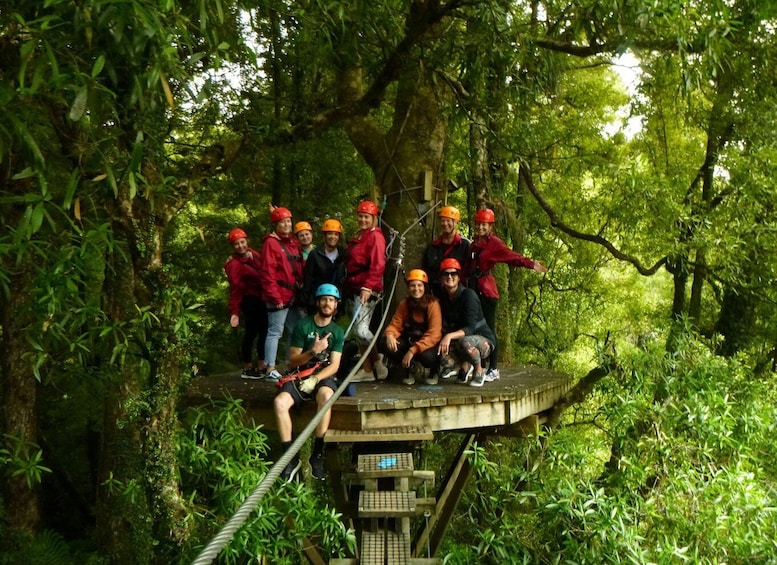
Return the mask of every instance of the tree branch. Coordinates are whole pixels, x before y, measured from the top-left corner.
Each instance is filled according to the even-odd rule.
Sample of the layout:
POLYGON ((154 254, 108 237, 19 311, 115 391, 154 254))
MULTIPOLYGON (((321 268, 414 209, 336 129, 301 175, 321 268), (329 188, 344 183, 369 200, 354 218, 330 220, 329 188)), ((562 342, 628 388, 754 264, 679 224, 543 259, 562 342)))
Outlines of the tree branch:
POLYGON ((411 6, 406 18, 404 38, 398 43, 383 65, 371 84, 361 96, 352 101, 336 106, 290 128, 282 137, 282 143, 308 138, 314 133, 358 116, 365 116, 372 110, 380 106, 384 99, 389 85, 397 80, 411 59, 410 55, 412 48, 416 46, 427 32, 445 17, 461 7, 463 2, 456 0, 442 4, 440 0, 422 1, 415 0, 411 6))
POLYGON ((558 215, 555 211, 543 197, 535 186, 531 173, 525 163, 520 163, 519 172, 527 187, 538 203, 548 216, 552 225, 568 235, 574 238, 595 243, 602 246, 609 251, 612 256, 619 260, 627 262, 631 264, 644 276, 653 276, 667 261, 666 257, 661 258, 656 264, 649 268, 642 265, 639 259, 622 252, 618 249, 608 240, 596 234, 589 234, 578 231, 561 221, 558 215))

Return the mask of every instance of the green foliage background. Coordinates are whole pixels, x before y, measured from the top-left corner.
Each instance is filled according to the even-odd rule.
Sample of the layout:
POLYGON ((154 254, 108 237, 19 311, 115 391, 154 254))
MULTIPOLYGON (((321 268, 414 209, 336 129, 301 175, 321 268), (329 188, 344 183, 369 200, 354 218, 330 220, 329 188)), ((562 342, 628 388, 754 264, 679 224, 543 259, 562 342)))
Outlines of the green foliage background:
MULTIPOLYGON (((512 248, 549 266, 548 276, 499 266, 499 333, 505 362, 530 363, 569 373, 584 393, 552 428, 526 440, 492 440, 470 453, 475 472, 441 553, 447 563, 723 563, 775 562, 775 271, 775 101, 775 6, 750 0, 600 2, 398 1, 232 1, 0 0, 0 390, 2 401, 0 563, 189 562, 266 473, 278 448, 231 398, 202 409, 182 409, 191 379, 236 369, 237 336, 227 325, 226 232, 240 224, 256 249, 268 230, 268 206, 285 205, 317 228, 328 216, 341 218, 349 235, 354 233, 353 207, 363 197, 375 198, 397 224, 418 217, 418 171, 428 167, 435 175, 434 198, 460 207, 466 236, 476 207, 487 205, 497 210, 497 232, 512 248), (616 67, 632 64, 631 84, 621 83, 616 67)), ((354 546, 353 533, 344 528, 325 489, 278 485, 220 559, 238 564, 265 556, 273 563, 299 563, 302 533, 314 530, 325 554, 346 555, 354 546)), ((448 434, 430 447, 427 464, 441 475, 456 434, 448 434)), ((406 251, 410 268, 437 227, 433 220, 406 251)))

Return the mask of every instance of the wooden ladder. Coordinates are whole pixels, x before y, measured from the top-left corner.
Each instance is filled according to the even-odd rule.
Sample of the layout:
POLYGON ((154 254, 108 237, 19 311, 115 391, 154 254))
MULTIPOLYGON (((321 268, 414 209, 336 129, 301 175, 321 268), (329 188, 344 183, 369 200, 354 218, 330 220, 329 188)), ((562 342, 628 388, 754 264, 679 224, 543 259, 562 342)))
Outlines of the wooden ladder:
POLYGON ((330 560, 330 565, 382 565, 389 564, 426 565, 441 564, 441 559, 412 558, 411 518, 434 512, 436 499, 417 496, 413 488, 420 484, 434 484, 435 476, 433 471, 418 470, 414 468, 413 454, 405 452, 390 452, 392 445, 397 446, 407 442, 419 442, 433 439, 433 433, 429 428, 413 426, 394 427, 365 430, 350 430, 330 429, 325 436, 325 443, 372 445, 385 445, 388 452, 358 454, 355 473, 343 474, 351 485, 360 485, 364 488, 358 494, 358 502, 355 509, 357 516, 368 523, 370 527, 362 529, 360 541, 360 559, 351 558, 330 560), (388 527, 391 519, 394 523, 394 528, 388 527), (386 490, 387 484, 391 484, 392 490, 386 490))

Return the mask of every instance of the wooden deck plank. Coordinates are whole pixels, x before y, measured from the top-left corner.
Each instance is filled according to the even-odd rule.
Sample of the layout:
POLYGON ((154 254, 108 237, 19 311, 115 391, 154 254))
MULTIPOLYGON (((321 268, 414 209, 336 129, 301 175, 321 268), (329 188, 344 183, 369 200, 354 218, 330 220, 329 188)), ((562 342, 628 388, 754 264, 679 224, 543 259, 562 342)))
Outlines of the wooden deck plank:
MULTIPOLYGON (((340 397, 332 410, 331 428, 354 431, 410 425, 430 428, 434 431, 441 431, 510 426, 529 416, 549 409, 572 385, 571 376, 536 367, 502 367, 500 380, 477 389, 449 381, 441 381, 436 385, 418 385, 410 386, 389 380, 381 382, 355 384, 356 394, 350 397, 340 397)), ((271 382, 242 380, 237 372, 225 375, 199 377, 192 382, 186 400, 189 405, 207 404, 212 399, 239 398, 246 410, 247 417, 267 429, 275 429, 276 424, 273 412, 273 400, 278 390, 271 382)), ((315 403, 309 402, 293 412, 295 429, 301 429, 315 414, 315 403)))

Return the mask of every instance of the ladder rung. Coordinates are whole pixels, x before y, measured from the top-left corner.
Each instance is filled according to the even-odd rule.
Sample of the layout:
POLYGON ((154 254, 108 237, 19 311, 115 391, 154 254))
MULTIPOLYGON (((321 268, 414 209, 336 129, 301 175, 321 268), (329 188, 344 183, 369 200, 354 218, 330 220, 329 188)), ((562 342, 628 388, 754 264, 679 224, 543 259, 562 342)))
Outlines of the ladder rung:
POLYGON ((412 476, 414 471, 413 457, 411 453, 385 453, 383 454, 363 454, 358 456, 357 467, 357 475, 361 478, 402 477, 412 476))
POLYGON ((411 517, 417 515, 416 506, 416 499, 414 491, 405 492, 397 491, 365 491, 359 493, 358 513, 360 517, 369 518, 392 517, 411 517))
POLYGON ((361 565, 371 565, 369 564, 382 565, 389 562, 392 565, 405 565, 409 563, 410 559, 410 537, 406 535, 384 530, 380 530, 376 532, 363 532, 362 536, 361 555, 361 565))
POLYGON ((434 435, 431 428, 412 426, 397 426, 399 427, 380 428, 365 430, 351 430, 329 429, 324 437, 325 443, 346 443, 369 442, 412 441, 420 441, 433 439, 434 435))

